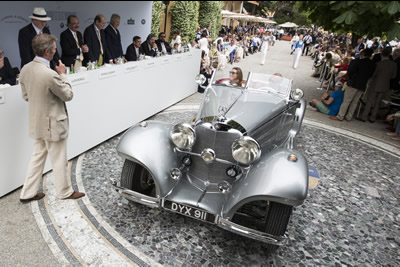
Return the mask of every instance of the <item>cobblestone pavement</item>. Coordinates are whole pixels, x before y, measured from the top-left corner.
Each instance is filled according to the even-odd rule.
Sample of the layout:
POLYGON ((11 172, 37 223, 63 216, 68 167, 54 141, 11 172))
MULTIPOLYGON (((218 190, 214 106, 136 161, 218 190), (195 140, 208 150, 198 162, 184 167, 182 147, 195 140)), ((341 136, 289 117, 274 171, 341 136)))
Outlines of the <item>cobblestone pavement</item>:
MULTIPOLYGON (((47 193, 46 198, 28 205, 17 204, 19 190, 0 200, 8 206, 2 208, 5 218, 1 219, 10 222, 15 219, 6 214, 7 210, 13 210, 12 216, 23 219, 16 230, 21 229, 22 237, 15 236, 10 244, 16 243, 15 247, 0 245, 0 266, 26 265, 30 261, 32 266, 74 266, 83 265, 106 266, 201 266, 315 266, 397 266, 400 261, 400 230, 399 185, 400 154, 398 144, 386 137, 383 123, 342 122, 330 121, 326 116, 308 109, 302 129, 297 138, 297 149, 305 155, 310 165, 317 169, 321 177, 318 184, 310 190, 305 203, 294 210, 288 229, 289 243, 268 257, 262 243, 223 230, 215 226, 172 213, 129 202, 112 191, 109 185, 109 178, 119 179, 123 162, 115 150, 119 135, 86 152, 70 162, 69 172, 75 189, 86 192, 87 197, 77 201, 60 201, 55 198, 52 174, 46 174, 42 188, 47 193), (24 228, 32 227, 33 222, 37 223, 38 229, 24 233, 24 228), (41 261, 38 256, 43 253, 47 256, 41 261), (23 240, 38 240, 27 243, 23 240), (22 254, 16 253, 18 247, 22 254)), ((311 78, 312 62, 308 57, 302 57, 298 69, 291 69, 291 58, 288 43, 282 41, 270 48, 264 67, 259 64, 261 54, 252 55, 233 66, 240 66, 247 75, 248 70, 272 73, 279 72, 286 77, 294 79, 294 87, 303 88, 307 101, 321 95, 315 78, 311 78)), ((190 120, 194 115, 203 95, 197 93, 151 118, 172 123, 190 120)), ((217 72, 217 77, 228 77, 229 65, 225 70, 217 72)), ((0 233, 9 238, 11 226, 6 226, 0 233)))

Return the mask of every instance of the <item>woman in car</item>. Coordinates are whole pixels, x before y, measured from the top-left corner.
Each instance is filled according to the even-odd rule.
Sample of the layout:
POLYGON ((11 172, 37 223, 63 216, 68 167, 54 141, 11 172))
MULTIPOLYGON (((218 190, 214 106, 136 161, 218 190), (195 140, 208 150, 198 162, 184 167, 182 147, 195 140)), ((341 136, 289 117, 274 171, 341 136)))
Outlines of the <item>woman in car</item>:
POLYGON ((241 69, 237 67, 233 67, 231 71, 229 72, 230 76, 230 78, 228 82, 228 85, 239 87, 243 87, 243 74, 241 69))

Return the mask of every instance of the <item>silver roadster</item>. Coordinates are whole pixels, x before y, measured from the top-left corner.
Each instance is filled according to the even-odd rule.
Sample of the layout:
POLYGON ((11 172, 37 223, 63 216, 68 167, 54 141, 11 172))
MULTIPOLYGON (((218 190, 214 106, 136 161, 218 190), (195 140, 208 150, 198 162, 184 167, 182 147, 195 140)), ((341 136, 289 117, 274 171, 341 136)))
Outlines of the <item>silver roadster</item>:
MULTIPOLYGON (((293 207, 303 204, 308 192, 308 164, 304 156, 295 150, 295 138, 300 129, 305 111, 305 102, 302 90, 291 88, 292 81, 279 75, 249 73, 244 87, 234 87, 224 83, 213 82, 214 74, 206 90, 197 115, 191 122, 172 125, 157 121, 144 121, 133 126, 122 136, 117 146, 117 153, 125 159, 120 181, 111 181, 113 188, 126 199, 155 208, 161 208, 213 224, 235 233, 267 243, 267 249, 273 251, 287 240, 287 228, 293 207)), ((198 77, 200 85, 203 77, 198 77)))

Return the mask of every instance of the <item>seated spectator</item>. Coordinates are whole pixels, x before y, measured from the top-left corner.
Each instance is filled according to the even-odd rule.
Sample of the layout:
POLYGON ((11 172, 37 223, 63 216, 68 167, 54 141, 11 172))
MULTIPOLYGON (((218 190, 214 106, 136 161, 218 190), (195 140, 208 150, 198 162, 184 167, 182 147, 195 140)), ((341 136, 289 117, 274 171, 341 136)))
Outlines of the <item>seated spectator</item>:
POLYGON ((126 53, 125 57, 127 61, 137 61, 139 58, 139 56, 144 54, 144 52, 141 46, 141 39, 139 36, 135 36, 133 39, 133 43, 127 47, 126 53))
POLYGON ((174 43, 173 48, 172 47, 171 52, 172 54, 177 53, 181 53, 182 52, 179 48, 179 44, 178 43, 174 43))
POLYGON ((336 116, 339 111, 341 105, 343 101, 344 93, 342 90, 343 85, 340 81, 335 84, 335 91, 330 95, 327 93, 322 94, 321 98, 320 100, 316 99, 314 99, 309 103, 311 107, 317 108, 318 111, 324 114, 332 116, 336 116))
POLYGON ((145 42, 142 43, 141 47, 146 56, 155 57, 157 54, 158 50, 157 45, 155 41, 155 35, 153 34, 149 34, 145 42))
POLYGON ((217 50, 220 52, 224 51, 223 50, 223 43, 222 45, 223 39, 219 39, 217 42, 217 50))
POLYGON ((0 84, 4 84, 15 85, 16 83, 16 76, 11 66, 7 57, 4 57, 4 53, 1 48, 0 51, 0 84))
POLYGON ((157 45, 158 51, 162 52, 164 55, 167 54, 171 54, 171 47, 169 43, 165 40, 166 36, 167 35, 163 32, 160 32, 158 37, 159 39, 155 41, 157 45))
POLYGON ((394 119, 394 126, 393 124, 395 131, 393 132, 388 132, 385 134, 392 137, 391 139, 396 141, 400 141, 400 112, 395 112, 397 113, 388 115, 386 120, 389 121, 393 121, 394 119))
POLYGON ((335 82, 339 81, 343 84, 344 84, 347 77, 347 69, 351 61, 351 58, 349 57, 345 57, 342 61, 342 63, 334 66, 337 70, 337 77, 335 78, 335 82))
POLYGON ((188 45, 189 51, 193 51, 194 49, 198 48, 198 46, 196 42, 197 41, 191 41, 189 47, 188 45))
POLYGON ((234 61, 234 57, 236 52, 237 47, 234 40, 232 39, 229 46, 228 47, 229 57, 229 61, 232 65, 234 61))

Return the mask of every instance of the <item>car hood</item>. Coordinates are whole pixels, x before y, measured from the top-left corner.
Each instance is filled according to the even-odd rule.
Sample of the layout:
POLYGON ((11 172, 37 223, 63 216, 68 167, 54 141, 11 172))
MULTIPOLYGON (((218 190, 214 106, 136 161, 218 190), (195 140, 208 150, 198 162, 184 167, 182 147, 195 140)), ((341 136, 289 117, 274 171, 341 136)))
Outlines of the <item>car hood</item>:
POLYGON ((286 100, 283 98, 272 93, 262 92, 246 91, 237 101, 224 116, 229 120, 234 121, 239 124, 248 132, 254 129, 263 122, 273 118, 285 110, 286 104, 286 100))

